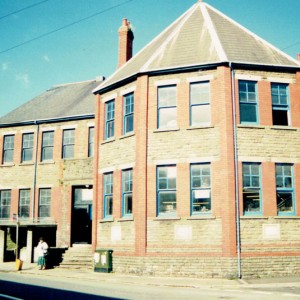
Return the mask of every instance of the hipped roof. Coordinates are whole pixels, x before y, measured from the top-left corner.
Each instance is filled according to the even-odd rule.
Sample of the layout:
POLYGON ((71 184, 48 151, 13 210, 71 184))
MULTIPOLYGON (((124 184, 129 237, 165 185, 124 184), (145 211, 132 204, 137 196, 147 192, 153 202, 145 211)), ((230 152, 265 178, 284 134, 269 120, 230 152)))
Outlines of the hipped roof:
POLYGON ((14 124, 18 125, 39 122, 49 122, 58 121, 64 119, 70 119, 86 117, 93 117, 95 113, 95 97, 91 92, 99 83, 99 81, 93 80, 83 82, 73 83, 55 86, 45 92, 22 105, 11 112, 0 118, 0 127, 4 127, 7 123, 9 125, 14 124))
POLYGON ((267 42, 209 5, 203 2, 198 2, 187 11, 174 22, 131 59, 104 82, 99 85, 93 92, 100 93, 138 74, 144 74, 168 70, 224 63, 233 63, 253 65, 296 68, 300 68, 300 63, 267 42))

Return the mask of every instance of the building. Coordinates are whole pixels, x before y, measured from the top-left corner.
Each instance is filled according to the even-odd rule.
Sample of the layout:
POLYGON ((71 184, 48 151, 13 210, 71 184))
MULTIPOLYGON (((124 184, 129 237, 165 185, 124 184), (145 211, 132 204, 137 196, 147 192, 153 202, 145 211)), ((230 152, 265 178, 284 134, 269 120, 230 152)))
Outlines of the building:
POLYGON ((236 277, 288 275, 300 273, 300 104, 300 63, 279 50, 204 2, 199 1, 134 56, 130 59, 133 37, 128 21, 124 20, 120 31, 120 49, 129 49, 129 55, 120 54, 118 70, 92 91, 97 97, 95 124, 95 160, 93 212, 93 248, 104 248, 113 250, 113 267, 115 272, 167 276, 236 277))
POLYGON ((97 86, 103 78, 102 79, 56 86, 4 116, 0 120, 0 155, 1 159, 0 176, 0 261, 13 259, 16 246, 16 234, 19 239, 18 243, 21 250, 21 258, 31 262, 34 258, 34 248, 37 244, 40 236, 44 237, 51 247, 65 248, 75 243, 91 243, 92 215, 93 173, 95 98, 90 91, 97 86), (19 221, 19 235, 15 230, 19 221))

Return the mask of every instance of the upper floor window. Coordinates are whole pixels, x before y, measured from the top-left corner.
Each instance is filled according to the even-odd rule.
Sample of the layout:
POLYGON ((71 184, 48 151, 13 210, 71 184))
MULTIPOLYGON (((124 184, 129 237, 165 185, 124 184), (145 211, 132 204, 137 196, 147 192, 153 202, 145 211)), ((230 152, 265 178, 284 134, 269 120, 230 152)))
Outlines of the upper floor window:
POLYGON ((7 135, 5 136, 4 137, 3 154, 3 164, 7 163, 11 163, 13 162, 14 150, 14 135, 7 135))
POLYGON ((243 123, 257 123, 258 121, 258 112, 257 91, 257 82, 251 81, 246 81, 240 80, 239 83, 239 92, 240 114, 240 122, 243 123))
POLYGON ((289 164, 276 164, 276 185, 277 205, 277 209, 278 215, 282 215, 293 214, 295 213, 294 193, 293 174, 293 165, 289 164))
POLYGON ((123 129, 125 135, 126 134, 133 131, 134 129, 134 95, 135 94, 131 93, 124 96, 124 122, 123 126, 124 130, 123 129))
POLYGON ((32 161, 33 149, 34 138, 34 134, 32 133, 25 133, 27 134, 23 134, 22 149, 22 162, 31 161, 32 161))
POLYGON ((133 174, 132 169, 128 169, 130 170, 124 170, 122 173, 122 215, 124 216, 128 215, 132 215, 133 208, 132 201, 132 191, 133 187, 132 172, 133 174))
POLYGON ((166 86, 158 87, 158 128, 165 129, 172 128, 176 128, 177 126, 177 102, 176 89, 176 85, 172 85, 170 86, 166 86))
POLYGON ((111 100, 113 101, 106 102, 105 107, 105 140, 114 136, 114 127, 115 109, 115 100, 111 100))
POLYGON ((106 173, 108 174, 104 174, 104 199, 103 203, 104 209, 103 208, 104 214, 104 218, 111 217, 113 213, 113 173, 106 173))
POLYGON ((211 212, 211 183, 210 164, 196 164, 191 166, 191 186, 192 208, 192 214, 209 213, 211 212))
POLYGON ((62 153, 62 158, 73 158, 74 156, 75 137, 75 129, 65 129, 63 132, 63 143, 62 148, 63 146, 62 153))
POLYGON ((47 132, 43 132, 42 137, 42 146, 41 157, 41 161, 52 160, 53 158, 54 140, 54 131, 51 131, 47 132))
POLYGON ((95 133, 94 127, 89 127, 88 145, 88 157, 93 157, 94 155, 94 131, 95 133))
POLYGON ((210 123, 210 118, 211 114, 210 109, 210 87, 209 82, 201 82, 199 83, 191 83, 190 86, 190 125, 193 126, 198 126, 209 125, 210 123))
POLYGON ((30 190, 28 189, 23 189, 19 191, 19 207, 18 214, 20 218, 29 218, 30 214, 30 190))
POLYGON ((45 218, 50 217, 51 196, 51 189, 49 188, 41 188, 39 191, 39 217, 41 218, 45 218))
POLYGON ((261 167, 260 163, 243 163, 242 167, 243 185, 243 206, 244 214, 261 213, 262 206, 261 201, 261 167))
POLYGON ((176 214, 176 185, 177 171, 176 166, 161 166, 157 168, 157 212, 158 216, 162 216, 166 214, 176 214))
POLYGON ((10 217, 11 196, 11 190, 1 190, 0 193, 0 219, 9 219, 10 217))
POLYGON ((273 83, 271 84, 272 104, 272 109, 273 125, 281 125, 285 126, 289 125, 289 97, 288 84, 277 83, 273 83))

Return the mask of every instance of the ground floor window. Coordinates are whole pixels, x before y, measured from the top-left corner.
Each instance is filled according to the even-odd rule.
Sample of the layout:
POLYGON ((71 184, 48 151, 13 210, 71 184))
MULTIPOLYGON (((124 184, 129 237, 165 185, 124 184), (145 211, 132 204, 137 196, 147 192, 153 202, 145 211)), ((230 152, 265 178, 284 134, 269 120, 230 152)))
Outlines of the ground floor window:
POLYGON ((110 217, 113 215, 113 173, 106 173, 108 174, 104 174, 104 200, 104 213, 103 217, 105 218, 110 217))
POLYGON ((191 211, 192 215, 206 213, 211 213, 211 177, 210 164, 206 163, 204 164, 195 164, 191 165, 191 197, 192 201, 191 206, 191 211))
POLYGON ((261 203, 261 163, 243 163, 242 167, 243 185, 243 211, 245 215, 250 214, 260 214, 262 206, 261 203))
POLYGON ((132 207, 133 209, 132 200, 132 194, 133 184, 132 173, 133 175, 132 169, 127 169, 129 170, 124 170, 122 173, 122 215, 124 216, 128 216, 132 215, 132 207))
POLYGON ((157 168, 157 215, 160 216, 167 214, 176 214, 176 181, 177 173, 176 166, 161 166, 157 168))
POLYGON ((293 165, 289 164, 276 164, 276 187, 277 205, 277 209, 278 215, 282 215, 293 214, 295 213, 294 192, 293 173, 293 165))

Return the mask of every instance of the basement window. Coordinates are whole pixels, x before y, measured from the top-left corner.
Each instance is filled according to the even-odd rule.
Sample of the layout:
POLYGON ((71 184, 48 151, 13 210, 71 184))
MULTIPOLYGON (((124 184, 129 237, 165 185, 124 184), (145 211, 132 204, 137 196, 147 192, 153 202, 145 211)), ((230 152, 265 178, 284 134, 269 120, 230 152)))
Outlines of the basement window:
POLYGON ((271 85, 272 101, 272 111, 273 125, 288 126, 290 122, 289 121, 289 98, 288 85, 286 84, 276 83, 272 83, 271 85))

